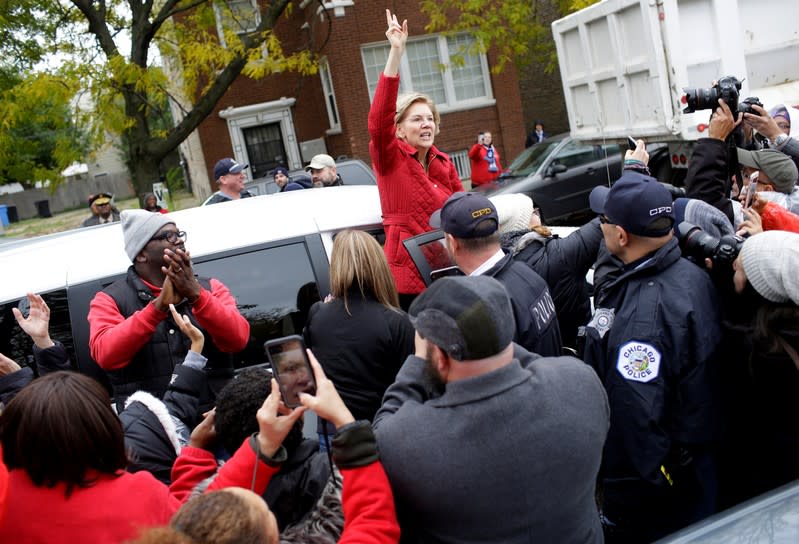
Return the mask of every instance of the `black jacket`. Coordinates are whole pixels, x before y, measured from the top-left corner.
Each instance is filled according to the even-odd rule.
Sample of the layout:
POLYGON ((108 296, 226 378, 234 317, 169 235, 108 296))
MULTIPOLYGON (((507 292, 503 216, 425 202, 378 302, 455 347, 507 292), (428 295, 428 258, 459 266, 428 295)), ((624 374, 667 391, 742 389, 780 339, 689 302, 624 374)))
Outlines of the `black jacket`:
POLYGON ((546 283, 539 275, 528 266, 514 260, 512 255, 508 253, 493 267, 484 274, 493 277, 504 285, 510 297, 516 326, 514 341, 529 351, 544 356, 559 356, 562 352, 562 344, 558 322, 553 301, 546 283))
POLYGON ((697 503, 707 497, 712 505, 713 493, 699 488, 699 480, 714 471, 692 461, 706 458, 717 432, 715 407, 716 377, 716 359, 721 339, 720 313, 715 289, 709 277, 702 269, 682 258, 676 238, 672 238, 667 244, 646 258, 625 266, 618 275, 611 275, 595 295, 596 311, 586 330, 585 362, 595 369, 606 388, 611 410, 611 425, 604 451, 601 478, 605 511, 611 521, 627 518, 628 523, 641 525, 647 522, 647 538, 656 537, 691 521, 689 510, 697 514, 697 503), (644 515, 656 505, 668 514, 655 523, 654 517, 644 515), (680 485, 668 483, 669 477, 680 485))
POLYGON ((349 315, 345 309, 343 299, 335 299, 328 303, 318 302, 311 307, 303 335, 307 346, 313 350, 328 377, 332 380, 344 402, 356 420, 372 420, 380 406, 384 392, 393 381, 408 355, 414 353, 414 330, 406 314, 400 310, 391 310, 373 299, 362 297, 359 292, 351 291, 348 296, 349 315))
POLYGON ((33 349, 35 365, 24 367, 13 373, 0 377, 0 402, 6 404, 25 386, 37 376, 42 376, 48 373, 63 370, 71 370, 69 358, 65 347, 59 341, 54 341, 54 345, 43 349, 34 345, 33 349))
POLYGON ((139 391, 128 397, 125 409, 119 415, 123 428, 126 449, 129 453, 130 463, 126 469, 130 472, 145 470, 151 473, 159 480, 169 485, 171 481, 171 470, 182 446, 187 443, 191 431, 200 421, 199 399, 206 386, 206 377, 204 372, 181 364, 175 367, 175 373, 163 401, 144 391, 139 391))
POLYGON ((728 148, 726 142, 717 139, 705 138, 697 141, 689 163, 685 181, 686 185, 686 196, 704 201, 722 211, 729 219, 731 224, 735 224, 732 202, 729 197, 731 193, 731 184, 728 180, 727 171, 728 167, 727 154, 728 148))
POLYGON ((600 244, 603 238, 598 219, 595 219, 563 239, 556 236, 544 237, 533 231, 526 230, 503 234, 501 240, 503 249, 511 253, 514 259, 527 264, 547 282, 555 307, 562 341, 565 346, 575 347, 578 327, 586 324, 591 318, 590 288, 586 280, 586 275, 596 260, 600 244))

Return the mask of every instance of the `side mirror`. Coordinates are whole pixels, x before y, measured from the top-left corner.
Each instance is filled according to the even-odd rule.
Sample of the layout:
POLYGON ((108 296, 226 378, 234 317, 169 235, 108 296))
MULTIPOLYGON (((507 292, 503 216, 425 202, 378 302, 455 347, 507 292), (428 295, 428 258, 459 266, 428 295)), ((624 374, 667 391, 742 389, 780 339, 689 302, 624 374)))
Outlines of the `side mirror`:
POLYGON ((547 172, 548 176, 553 176, 565 172, 569 169, 564 165, 559 163, 555 163, 550 165, 547 172))

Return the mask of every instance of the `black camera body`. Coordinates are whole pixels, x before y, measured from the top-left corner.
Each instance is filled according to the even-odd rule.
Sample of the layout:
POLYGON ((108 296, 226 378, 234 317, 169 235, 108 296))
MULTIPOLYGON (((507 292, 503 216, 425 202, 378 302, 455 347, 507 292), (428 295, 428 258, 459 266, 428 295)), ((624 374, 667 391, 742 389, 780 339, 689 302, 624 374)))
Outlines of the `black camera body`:
POLYGON ((715 266, 720 265, 731 267, 733 262, 737 258, 745 239, 735 235, 725 235, 720 238, 716 238, 692 223, 682 221, 677 228, 678 236, 683 256, 703 267, 705 258, 710 258, 715 266))
POLYGON ((747 113, 758 116, 760 115, 757 111, 752 108, 752 105, 757 105, 764 109, 764 105, 760 101, 758 97, 748 97, 740 102, 737 109, 738 112, 747 113))
POLYGON ((735 76, 726 76, 719 79, 715 86, 708 88, 684 88, 686 100, 686 108, 682 111, 685 113, 692 113, 698 110, 713 109, 718 106, 718 99, 723 99, 732 112, 736 111, 738 107, 739 92, 741 88, 741 83, 735 76))

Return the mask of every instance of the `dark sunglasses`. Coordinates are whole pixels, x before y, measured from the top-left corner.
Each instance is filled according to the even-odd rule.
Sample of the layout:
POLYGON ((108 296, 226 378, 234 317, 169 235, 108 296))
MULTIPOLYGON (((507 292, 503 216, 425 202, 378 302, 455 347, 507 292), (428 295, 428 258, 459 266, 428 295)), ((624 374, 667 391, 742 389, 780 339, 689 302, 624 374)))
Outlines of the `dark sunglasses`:
POLYGON ((156 235, 151 238, 151 241, 164 240, 168 241, 169 243, 174 244, 179 240, 186 241, 187 237, 187 233, 184 231, 168 231, 163 233, 156 235))

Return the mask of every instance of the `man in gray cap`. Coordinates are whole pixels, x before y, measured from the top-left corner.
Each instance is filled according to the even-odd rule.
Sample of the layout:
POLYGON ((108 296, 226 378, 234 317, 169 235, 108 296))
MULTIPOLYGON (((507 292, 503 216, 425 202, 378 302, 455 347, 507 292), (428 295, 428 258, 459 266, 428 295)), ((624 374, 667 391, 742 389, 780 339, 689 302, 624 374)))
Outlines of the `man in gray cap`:
POLYGON ((169 214, 154 214, 145 210, 124 210, 121 215, 125 251, 133 263, 126 275, 96 294, 91 302, 88 317, 90 328, 89 348, 93 358, 108 374, 118 407, 123 405, 125 398, 137 390, 144 390, 160 397, 165 392, 175 366, 183 362, 190 346, 190 340, 178 331, 169 311, 169 305, 174 304, 181 315, 187 315, 206 336, 203 354, 208 360, 209 379, 213 379, 216 371, 222 379, 233 372, 229 354, 241 351, 249 340, 249 323, 238 311, 235 299, 220 281, 194 276, 189 252, 185 248, 186 232, 179 231, 169 214))
POLYGON ((306 166, 305 170, 310 174, 314 187, 326 187, 343 185, 341 177, 337 174, 335 161, 332 157, 326 154, 318 154, 313 157, 310 163, 306 166))
POLYGON ((796 186, 799 171, 790 157, 775 149, 767 149, 752 151, 738 148, 737 153, 739 164, 758 171, 758 175, 748 188, 748 190, 755 190, 761 198, 772 201, 795 213, 799 213, 799 191, 796 186))
POLYGON ((512 306, 503 285, 491 277, 448 277, 437 280, 413 302, 408 313, 416 331, 416 353, 406 360, 374 420, 381 457, 395 497, 404 541, 458 543, 603 542, 594 496, 602 448, 609 425, 609 410, 602 386, 590 367, 571 357, 542 358, 511 342, 514 334, 512 306))

